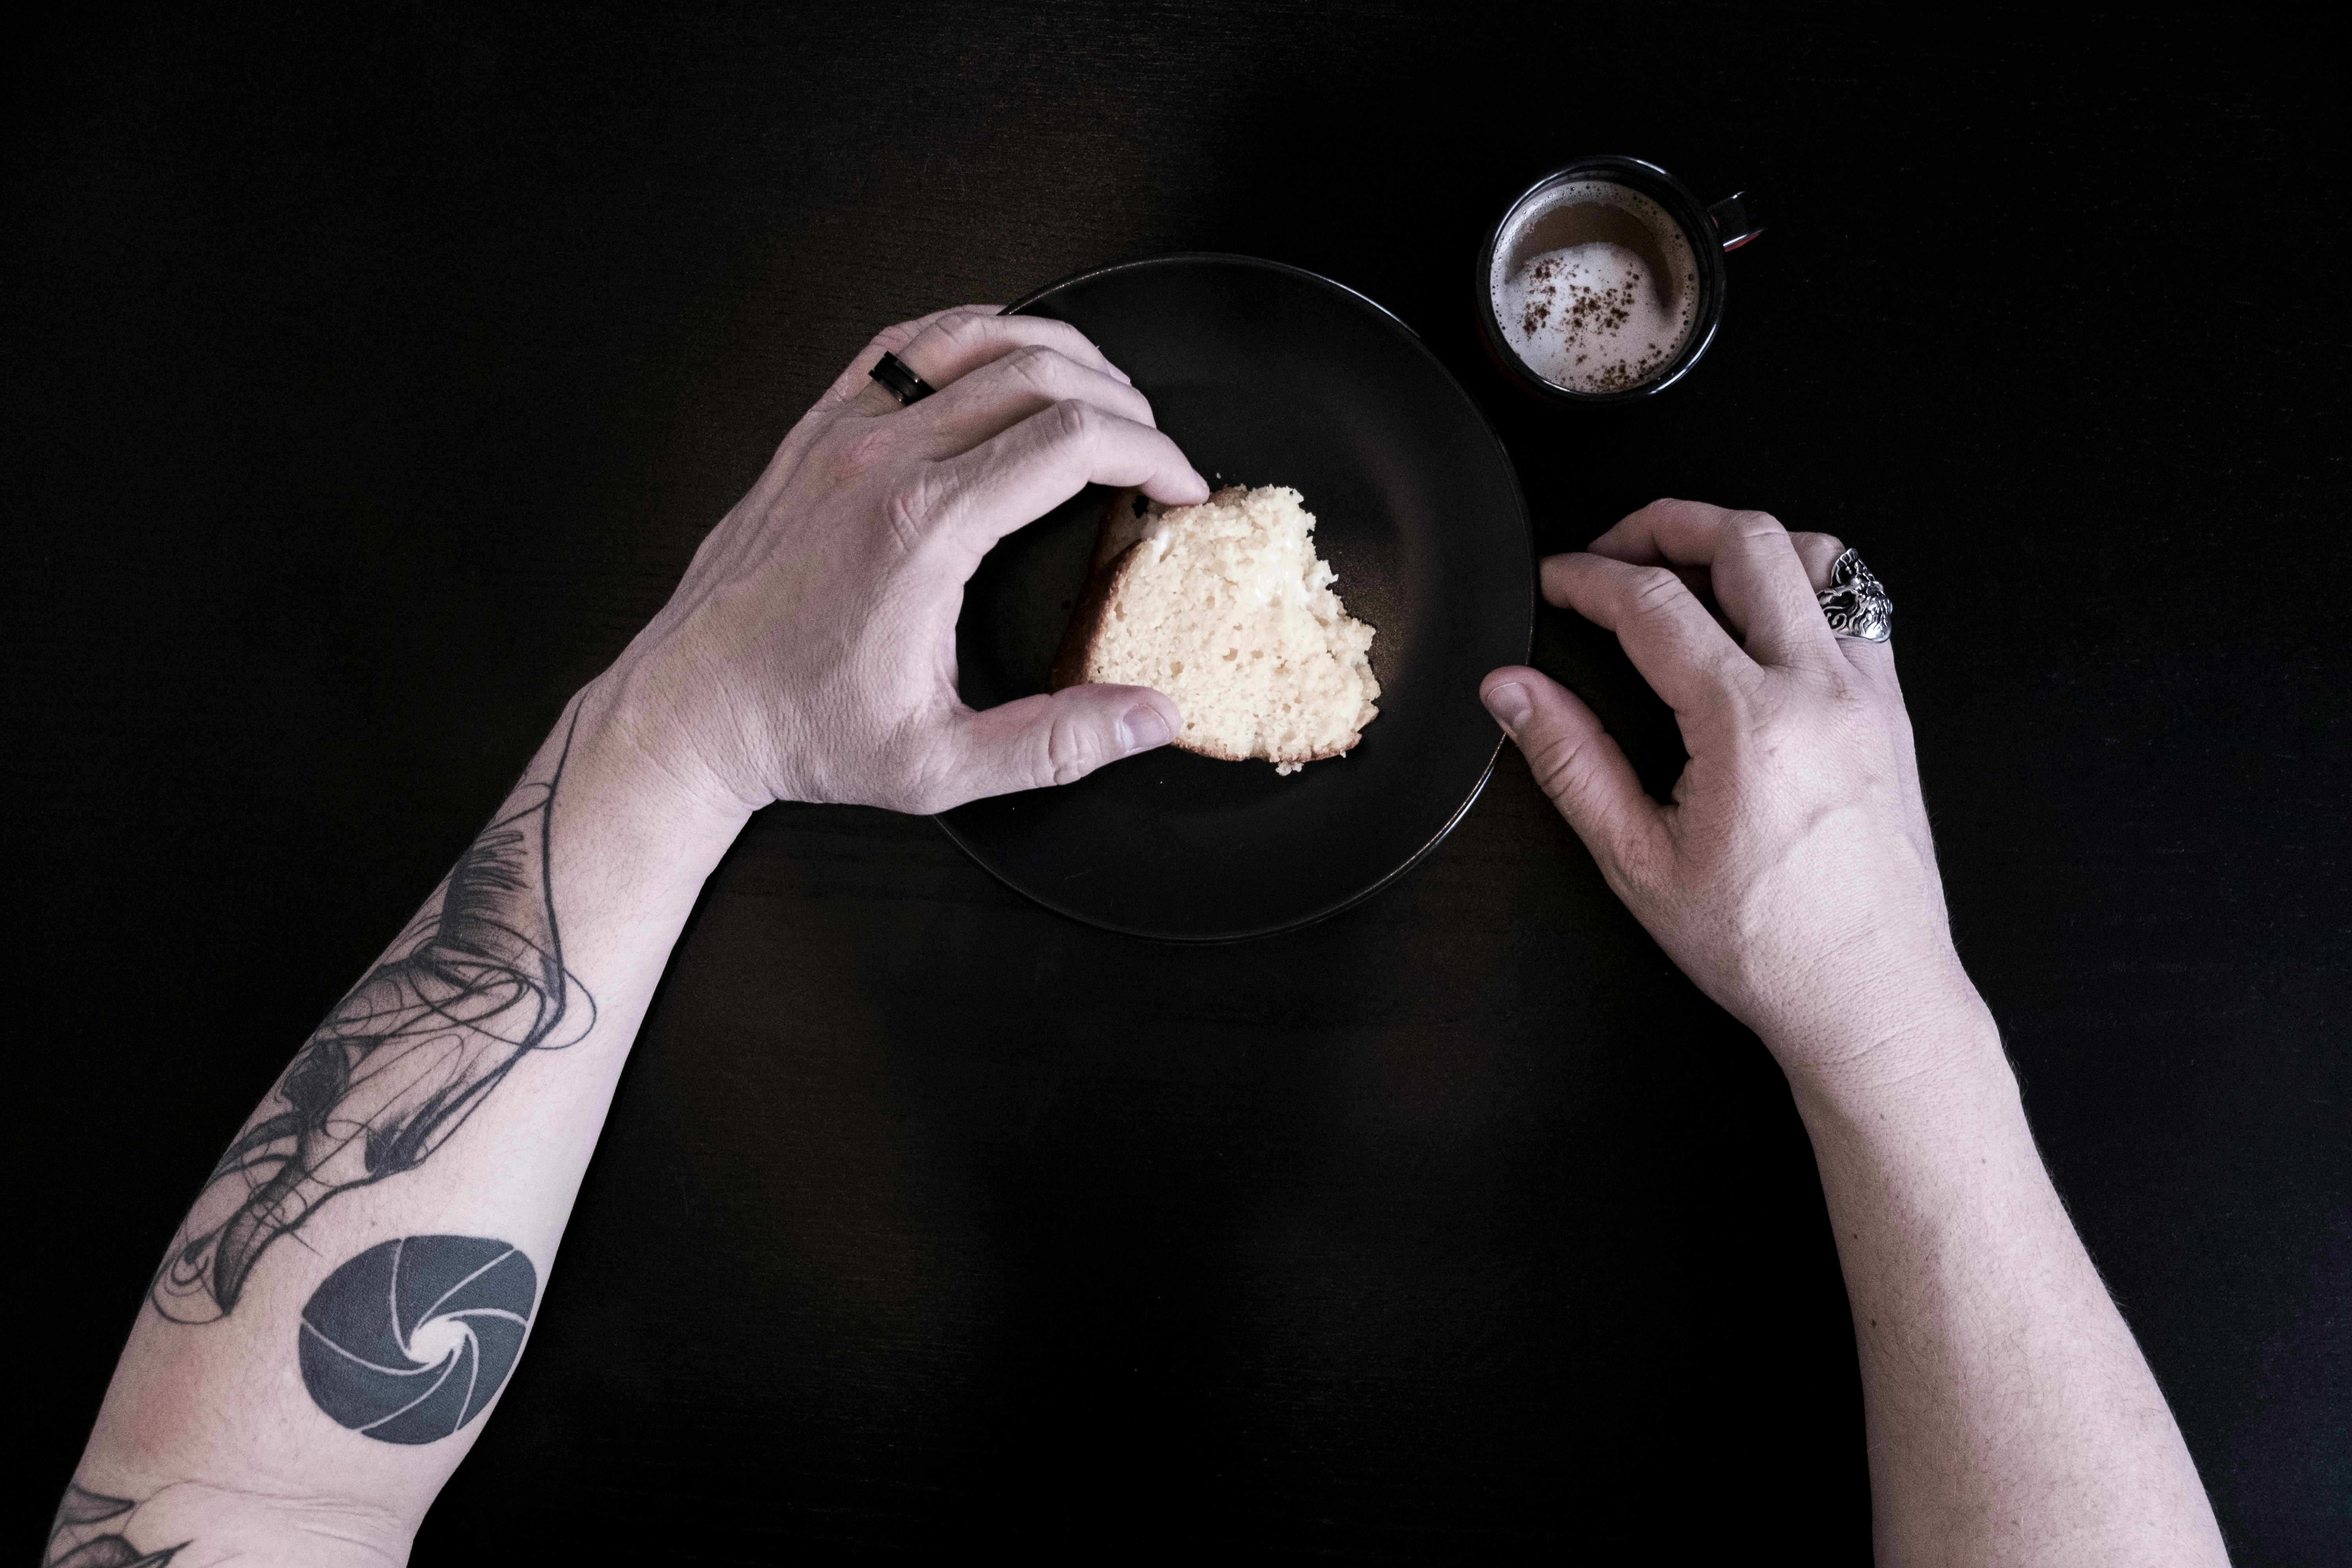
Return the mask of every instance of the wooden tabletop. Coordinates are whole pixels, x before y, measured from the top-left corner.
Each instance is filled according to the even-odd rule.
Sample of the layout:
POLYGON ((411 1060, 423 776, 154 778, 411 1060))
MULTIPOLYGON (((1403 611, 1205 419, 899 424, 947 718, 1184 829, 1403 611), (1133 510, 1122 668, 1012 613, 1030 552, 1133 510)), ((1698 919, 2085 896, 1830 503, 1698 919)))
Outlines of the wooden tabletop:
MULTIPOLYGON (((1503 432, 1549 551, 1663 493, 1753 506, 1856 543, 1886 584, 1961 951, 2001 1021, 2057 1183, 2172 1402, 2241 1563, 2332 1563, 2352 1535, 2352 873, 2347 852, 2347 146, 2335 62, 2284 22, 2201 14, 1930 26, 1884 9, 1160 2, 1156 5, 580 7, 528 16, 71 13, 9 61, 0 257, 16 963, 11 1127, 25 1520, 60 1490, 158 1251, 208 1163, 294 1047, 453 860, 571 693, 624 645, 804 405, 880 324, 1132 256, 1211 248, 1277 258, 1360 289, 1417 329, 1503 432), (1721 338, 1685 383, 1633 409, 1559 412, 1515 395, 1480 358, 1469 310, 1474 252, 1507 196, 1545 168, 1595 151, 1651 158, 1709 198, 1752 190, 1770 228, 1735 257, 1721 338)), ((645 1026, 519 1373, 420 1540, 416 1560, 819 1562, 1002 1545, 1043 1557, 1742 1561, 1766 1540, 1822 1563, 1866 1558, 1868 1510, 1853 1343, 1809 1148, 1777 1070, 1640 931, 1510 752, 1440 849, 1372 901, 1305 932, 1223 949, 1171 949, 1078 927, 1007 891, 921 818, 793 805, 761 813, 710 885, 645 1026)), ((1680 762, 1673 725, 1604 637, 1547 611, 1537 658, 1589 694, 1662 788, 1680 762)))

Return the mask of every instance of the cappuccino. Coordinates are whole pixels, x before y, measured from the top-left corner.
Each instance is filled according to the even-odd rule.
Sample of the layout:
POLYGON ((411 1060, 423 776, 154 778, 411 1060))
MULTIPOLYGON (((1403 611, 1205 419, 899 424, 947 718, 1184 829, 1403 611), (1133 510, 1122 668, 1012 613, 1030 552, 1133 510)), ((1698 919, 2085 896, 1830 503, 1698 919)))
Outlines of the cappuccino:
POLYGON ((1496 246, 1490 279, 1496 320, 1509 348, 1537 376, 1570 392, 1604 394, 1637 388, 1672 367, 1694 332, 1701 305, 1698 261, 1685 230, 1658 203, 1638 191, 1606 180, 1581 180, 1553 186, 1518 215, 1496 246))

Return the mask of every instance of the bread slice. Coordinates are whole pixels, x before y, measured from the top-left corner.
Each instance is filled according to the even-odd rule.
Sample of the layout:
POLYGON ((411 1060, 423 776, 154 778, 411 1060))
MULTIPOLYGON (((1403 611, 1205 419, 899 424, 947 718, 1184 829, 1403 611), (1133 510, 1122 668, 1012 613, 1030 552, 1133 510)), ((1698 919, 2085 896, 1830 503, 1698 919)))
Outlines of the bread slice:
POLYGON ((1114 498, 1098 536, 1093 568, 1052 668, 1053 689, 1093 681, 1149 686, 1171 698, 1184 719, 1178 747, 1223 760, 1264 759, 1284 774, 1352 749, 1376 716, 1380 688, 1368 658, 1376 629, 1349 616, 1331 585, 1336 574, 1313 549, 1314 518, 1295 489, 1229 487, 1198 505, 1165 510, 1126 490, 1114 498))

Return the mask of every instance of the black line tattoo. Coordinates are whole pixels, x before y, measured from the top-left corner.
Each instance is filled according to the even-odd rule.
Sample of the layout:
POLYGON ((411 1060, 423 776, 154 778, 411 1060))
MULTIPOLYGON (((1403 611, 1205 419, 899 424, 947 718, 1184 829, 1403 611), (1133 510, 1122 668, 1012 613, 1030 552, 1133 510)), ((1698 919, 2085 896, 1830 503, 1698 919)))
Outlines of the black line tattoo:
POLYGON ((499 1392, 520 1354, 530 1321, 537 1292, 536 1272, 525 1254, 503 1241, 449 1236, 423 1236, 380 1243, 340 1266, 318 1288, 304 1309, 297 1340, 299 1365, 306 1386, 320 1409, 343 1426, 386 1442, 420 1445, 452 1436, 478 1415, 499 1392), (436 1326, 443 1331, 419 1342, 418 1331, 436 1326))
POLYGON ((144 1553, 121 1532, 128 1523, 126 1517, 140 1505, 135 1500, 106 1496, 70 1483, 54 1517, 43 1559, 44 1568, 163 1568, 188 1542, 144 1553))
POLYGON ((195 1324, 232 1312, 260 1255, 335 1195, 417 1167, 446 1142, 527 1054, 574 1045, 593 1028, 594 1002, 563 966, 550 872, 553 804, 572 740, 569 729, 551 778, 520 784, 453 868, 438 893, 300 1049, 276 1086, 260 1119, 232 1144, 205 1184, 151 1287, 151 1301, 164 1318, 195 1324))

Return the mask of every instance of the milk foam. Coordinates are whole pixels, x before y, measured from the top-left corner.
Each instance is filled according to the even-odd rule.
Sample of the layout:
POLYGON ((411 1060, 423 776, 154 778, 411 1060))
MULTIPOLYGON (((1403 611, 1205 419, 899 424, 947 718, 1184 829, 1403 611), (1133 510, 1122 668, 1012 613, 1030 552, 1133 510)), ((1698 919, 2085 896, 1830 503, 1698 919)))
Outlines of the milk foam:
POLYGON ((1696 257, 1682 229, 1661 206, 1638 192, 1602 180, 1564 184, 1518 220, 1497 248, 1491 284, 1496 318, 1507 344, 1539 377, 1575 392, 1607 393, 1637 387, 1668 368, 1686 343, 1698 315, 1699 293, 1696 257), (1617 239, 1595 237, 1526 254, 1544 238, 1575 238, 1592 228, 1566 209, 1598 205, 1635 219, 1646 243, 1625 244, 1624 217, 1591 213, 1612 219, 1617 239))

